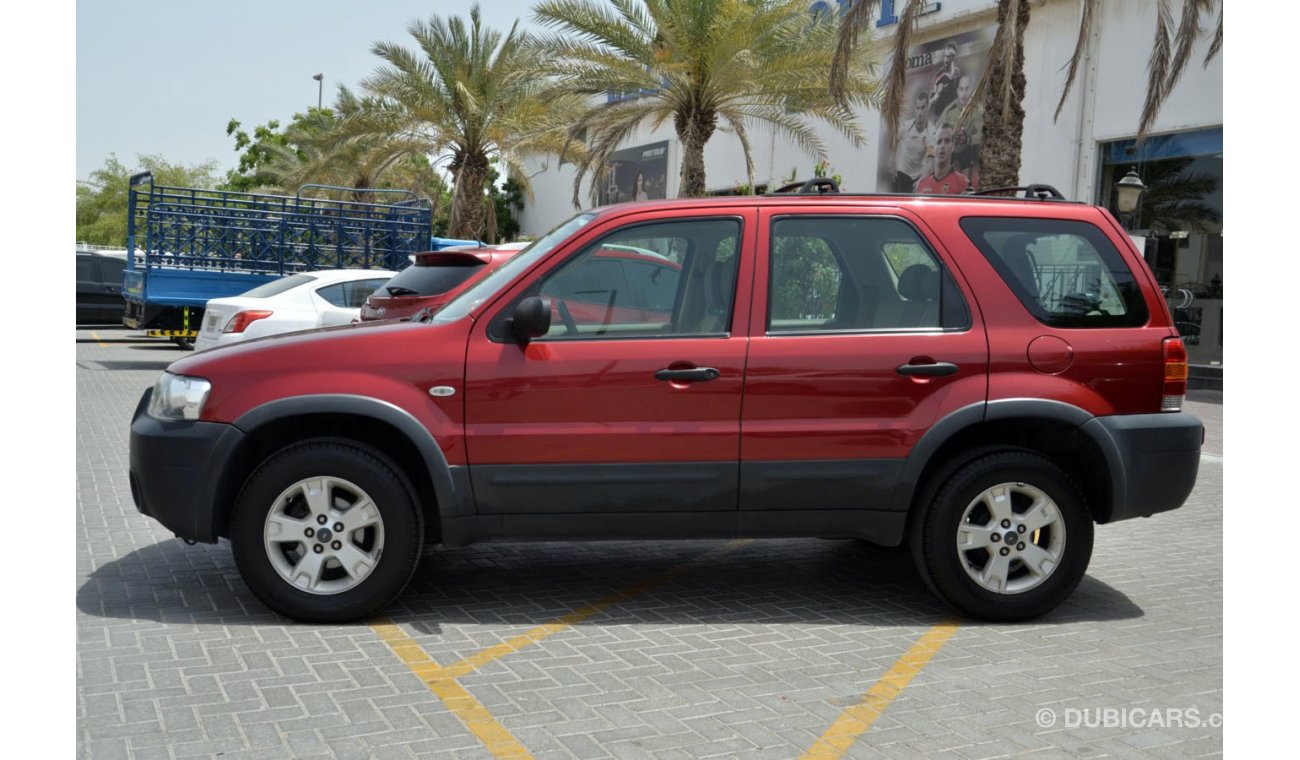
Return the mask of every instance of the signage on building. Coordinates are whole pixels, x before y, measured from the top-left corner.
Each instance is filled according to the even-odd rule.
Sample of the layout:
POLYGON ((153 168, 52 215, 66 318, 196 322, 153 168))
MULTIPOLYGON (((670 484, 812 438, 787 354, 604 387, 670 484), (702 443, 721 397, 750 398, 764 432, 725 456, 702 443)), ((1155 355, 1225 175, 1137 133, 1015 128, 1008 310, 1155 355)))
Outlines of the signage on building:
POLYGON ((667 197, 666 191, 668 164, 668 141, 619 150, 613 153, 602 169, 598 184, 598 205, 640 200, 663 199, 667 197))
POLYGON ((997 27, 984 28, 915 45, 907 52, 904 104, 897 139, 893 139, 882 124, 876 190, 883 192, 958 194, 979 186, 979 165, 984 115, 982 105, 976 103, 963 118, 963 113, 983 72, 997 27))
MULTIPOLYGON (((832 5, 838 6, 839 12, 843 13, 856 0, 817 0, 811 4, 810 9, 814 15, 829 14, 832 5)), ((877 27, 889 26, 897 23, 899 18, 895 11, 896 0, 880 0, 880 17, 876 23, 877 27)), ((918 16, 937 12, 941 10, 942 2, 935 1, 922 4, 917 11, 918 16)))

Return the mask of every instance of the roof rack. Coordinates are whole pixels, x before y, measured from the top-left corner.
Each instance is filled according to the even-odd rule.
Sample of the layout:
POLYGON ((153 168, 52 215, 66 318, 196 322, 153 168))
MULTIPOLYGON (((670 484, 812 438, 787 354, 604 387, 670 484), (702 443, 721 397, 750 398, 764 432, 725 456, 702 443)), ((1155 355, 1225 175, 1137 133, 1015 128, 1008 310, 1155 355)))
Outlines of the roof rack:
POLYGON ((1051 200, 1066 200, 1062 194, 1053 186, 1045 184, 1032 184, 1022 187, 1003 187, 989 188, 977 191, 971 194, 979 196, 1004 194, 1010 192, 1017 192, 1024 191, 1024 199, 1051 200))
POLYGON ((826 177, 815 177, 805 181, 795 182, 781 186, 772 192, 772 194, 815 194, 840 193, 839 184, 832 178, 826 177))

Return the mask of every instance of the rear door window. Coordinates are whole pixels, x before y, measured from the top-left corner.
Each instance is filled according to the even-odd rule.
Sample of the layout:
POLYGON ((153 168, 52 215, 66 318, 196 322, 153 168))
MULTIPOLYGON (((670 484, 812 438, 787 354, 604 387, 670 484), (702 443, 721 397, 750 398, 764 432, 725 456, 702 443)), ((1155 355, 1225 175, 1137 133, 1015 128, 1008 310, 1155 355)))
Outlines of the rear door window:
POLYGON ((1056 327, 1073 328, 1138 326, 1146 323, 1149 314, 1136 280, 1120 253, 1100 229, 1082 221, 991 217, 968 217, 961 220, 962 228, 1029 312, 1042 323, 1056 327))
POLYGON ((96 282, 99 280, 96 268, 94 258, 90 256, 85 256, 77 255, 77 274, 76 278, 78 282, 96 282))
POLYGON ((836 216, 802 216, 776 217, 771 231, 768 334, 848 332, 883 332, 925 330, 964 330, 970 327, 970 314, 961 295, 947 271, 912 226, 897 218, 836 216))
POLYGON ((100 282, 111 285, 122 285, 122 274, 126 265, 124 261, 108 257, 101 257, 98 261, 100 273, 100 282))

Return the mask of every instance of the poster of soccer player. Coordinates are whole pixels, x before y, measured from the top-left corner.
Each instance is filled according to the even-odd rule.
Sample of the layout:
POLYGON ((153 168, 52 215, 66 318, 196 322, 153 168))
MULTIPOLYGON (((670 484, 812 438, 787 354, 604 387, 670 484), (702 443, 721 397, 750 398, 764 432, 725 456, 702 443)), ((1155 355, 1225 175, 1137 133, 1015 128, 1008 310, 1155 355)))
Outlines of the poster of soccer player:
POLYGON ((982 29, 924 43, 910 49, 907 57, 904 107, 897 140, 893 140, 883 125, 880 139, 877 188, 880 192, 959 194, 979 186, 979 160, 984 112, 981 104, 976 104, 964 120, 961 115, 984 70, 996 27, 982 29))
POLYGON ((667 198, 666 191, 668 160, 668 141, 624 149, 612 153, 603 170, 598 190, 598 205, 641 200, 662 199, 667 198))

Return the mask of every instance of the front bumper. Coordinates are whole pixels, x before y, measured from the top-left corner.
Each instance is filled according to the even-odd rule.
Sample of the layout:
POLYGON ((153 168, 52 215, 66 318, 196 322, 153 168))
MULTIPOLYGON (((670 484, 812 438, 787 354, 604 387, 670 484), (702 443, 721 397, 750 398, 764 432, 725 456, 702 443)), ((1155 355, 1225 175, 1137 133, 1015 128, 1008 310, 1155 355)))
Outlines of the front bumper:
POLYGON ((214 543, 218 540, 221 514, 228 505, 222 503, 222 474, 244 437, 244 433, 229 424, 194 421, 162 421, 148 416, 146 412, 152 389, 145 391, 136 409, 131 425, 129 460, 131 493, 137 508, 143 515, 151 516, 182 539, 214 543))
POLYGON ((1096 417, 1083 426, 1092 437, 1111 441, 1106 455, 1112 478, 1112 507, 1107 522, 1150 515, 1180 507, 1191 493, 1197 477, 1204 429, 1199 419, 1187 413, 1161 413, 1153 414, 1096 417))

